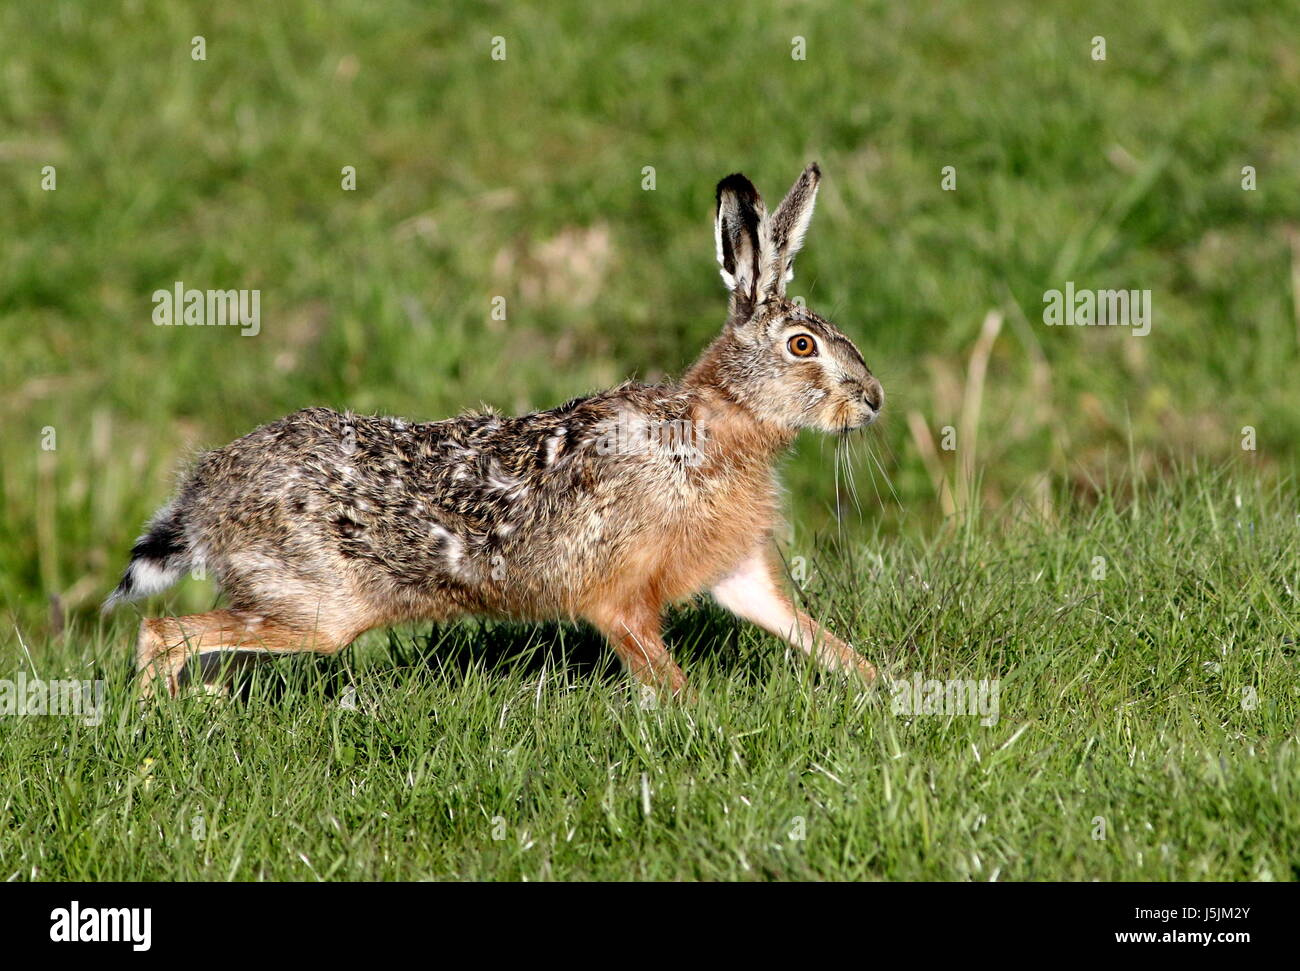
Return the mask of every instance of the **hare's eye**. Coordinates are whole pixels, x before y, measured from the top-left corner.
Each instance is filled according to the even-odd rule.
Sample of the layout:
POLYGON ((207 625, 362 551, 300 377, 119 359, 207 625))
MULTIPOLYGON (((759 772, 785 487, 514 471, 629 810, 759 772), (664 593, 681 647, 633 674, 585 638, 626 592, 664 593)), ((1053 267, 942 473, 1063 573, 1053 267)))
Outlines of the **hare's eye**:
POLYGON ((787 347, 790 353, 797 357, 810 357, 816 354, 817 351, 816 344, 813 338, 805 334, 799 334, 790 338, 787 343, 787 347))

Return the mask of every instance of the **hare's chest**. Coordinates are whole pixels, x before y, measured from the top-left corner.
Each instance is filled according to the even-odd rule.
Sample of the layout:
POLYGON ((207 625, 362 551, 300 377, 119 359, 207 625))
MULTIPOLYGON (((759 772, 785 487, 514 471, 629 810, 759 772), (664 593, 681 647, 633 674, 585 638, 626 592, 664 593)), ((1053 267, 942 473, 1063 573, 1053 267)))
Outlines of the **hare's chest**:
POLYGON ((678 516, 665 518, 654 545, 659 554, 652 559, 653 571, 647 579, 665 601, 683 600, 709 588, 769 537, 779 517, 778 489, 769 475, 727 484, 723 487, 701 491, 678 516))

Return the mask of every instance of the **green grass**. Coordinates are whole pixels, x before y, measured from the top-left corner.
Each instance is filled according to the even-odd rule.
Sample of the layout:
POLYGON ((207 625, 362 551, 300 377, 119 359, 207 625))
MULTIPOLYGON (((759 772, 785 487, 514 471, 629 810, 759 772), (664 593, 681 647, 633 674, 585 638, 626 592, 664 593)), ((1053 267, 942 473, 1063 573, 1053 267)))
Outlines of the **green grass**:
MULTIPOLYGON (((111 711, 97 729, 71 719, 0 717, 0 878, 510 877, 1295 879, 1297 873, 1295 577, 1300 441, 1300 167, 1300 4, 1263 2, 1060 3, 1045 12, 997 3, 717 3, 670 15, 657 5, 294 2, 244 9, 170 0, 17 0, 0 12, 0 677, 107 677, 111 711), (260 671, 245 703, 187 699, 140 720, 126 684, 134 615, 96 616, 135 536, 190 455, 309 403, 434 419, 482 402, 517 413, 623 380, 681 373, 724 316, 709 219, 716 179, 743 169, 773 202, 811 158, 822 163, 825 186, 792 289, 854 336, 889 394, 886 417, 838 477, 827 441, 805 435, 785 468, 792 528, 782 551, 809 564, 808 603, 896 674, 1000 680, 1000 721, 892 715, 889 698, 814 678, 770 640, 712 610, 676 613, 671 634, 702 696, 694 709, 642 712, 585 630, 474 625, 370 635, 339 660, 294 659, 260 671), (1071 280, 1079 287, 1152 289, 1152 333, 1042 326, 1042 294, 1071 280), (194 288, 260 288, 263 330, 154 327, 150 294, 179 280, 194 288), (1002 315, 996 339, 976 344, 988 312, 1002 315), (940 190, 942 166, 957 166, 958 191, 940 190), (951 425, 957 450, 925 451, 951 425), (342 166, 357 166, 357 191, 341 190, 342 166), (58 189, 41 191, 43 165, 56 166, 58 189), (1257 168, 1258 190, 1242 191, 1242 166, 1257 168), (1093 36, 1107 37, 1107 60, 1089 58, 1093 36), (206 37, 207 61, 189 58, 194 35, 206 37), (507 298, 507 320, 490 319, 492 297, 507 298), (807 61, 790 59, 794 36, 807 38, 807 61), (489 58, 496 35, 507 38, 507 61, 489 58), (209 839, 189 838, 199 812, 209 839)), ((209 608, 211 587, 190 581, 147 611, 209 608)))

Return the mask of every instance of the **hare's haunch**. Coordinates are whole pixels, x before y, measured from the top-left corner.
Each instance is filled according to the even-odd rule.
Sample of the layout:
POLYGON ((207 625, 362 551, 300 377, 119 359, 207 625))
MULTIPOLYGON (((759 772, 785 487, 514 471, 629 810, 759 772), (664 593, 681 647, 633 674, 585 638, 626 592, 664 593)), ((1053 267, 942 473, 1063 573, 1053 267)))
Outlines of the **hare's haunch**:
POLYGON ((368 629, 407 621, 473 614, 531 619, 583 618, 603 632, 630 673, 667 696, 682 692, 686 679, 659 636, 664 606, 709 590, 721 605, 801 648, 826 666, 874 679, 874 667, 792 604, 781 585, 771 540, 781 512, 774 462, 802 427, 838 433, 870 424, 883 406, 883 393, 854 344, 829 322, 784 297, 812 213, 821 173, 811 164, 770 216, 752 183, 737 174, 717 185, 716 245, 723 278, 731 292, 728 322, 678 384, 627 385, 520 418, 478 413, 424 424, 310 408, 274 422, 200 459, 178 492, 135 545, 130 564, 106 606, 155 593, 198 567, 214 579, 229 607, 199 615, 143 621, 136 655, 146 694, 160 681, 174 694, 192 656, 225 651, 337 651, 368 629))

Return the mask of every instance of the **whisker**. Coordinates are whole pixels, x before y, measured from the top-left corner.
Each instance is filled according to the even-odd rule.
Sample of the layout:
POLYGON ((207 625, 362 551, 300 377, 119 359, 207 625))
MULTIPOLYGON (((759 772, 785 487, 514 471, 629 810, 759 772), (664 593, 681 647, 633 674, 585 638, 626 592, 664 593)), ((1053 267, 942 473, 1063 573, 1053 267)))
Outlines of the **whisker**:
MULTIPOLYGON (((876 479, 875 470, 869 462, 867 468, 871 478, 871 482, 879 504, 883 508, 885 504, 876 479)), ((850 454, 856 462, 856 456, 852 448, 852 443, 850 443, 850 454)))
POLYGON ((863 513, 856 485, 853 458, 851 450, 851 440, 847 431, 841 435, 838 447, 843 456, 847 485, 860 521, 863 519, 863 513))
MULTIPOLYGON (((882 477, 885 482, 894 501, 900 511, 904 511, 903 505, 883 464, 871 448, 871 441, 864 436, 863 440, 865 449, 868 457, 880 471, 882 477)), ((882 440, 882 436, 877 436, 877 440, 882 440)), ((886 439, 886 449, 888 444, 886 439)), ((884 502, 882 497, 882 507, 884 502)))
POLYGON ((833 443, 834 465, 837 483, 837 523, 842 521, 842 504, 838 492, 838 484, 841 477, 844 472, 844 458, 842 452, 842 431, 836 437, 833 443))

